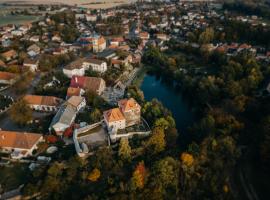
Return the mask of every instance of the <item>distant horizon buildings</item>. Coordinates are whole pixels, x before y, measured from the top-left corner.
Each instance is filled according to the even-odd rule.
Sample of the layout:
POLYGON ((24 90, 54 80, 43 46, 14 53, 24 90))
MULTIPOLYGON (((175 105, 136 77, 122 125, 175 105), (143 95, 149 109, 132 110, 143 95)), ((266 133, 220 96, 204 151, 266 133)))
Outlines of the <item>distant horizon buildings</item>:
POLYGON ((4 4, 2 3, 13 5, 19 5, 17 6, 23 5, 21 6, 30 5, 63 5, 81 7, 85 8, 98 9, 105 9, 126 4, 128 4, 136 2, 138 0, 124 0, 120 1, 102 0, 68 0, 70 1, 62 0, 56 0, 58 1, 52 0, 27 0, 29 1, 21 0, 0 0, 0 4, 4 4), (98 2, 100 3, 95 3, 98 2))

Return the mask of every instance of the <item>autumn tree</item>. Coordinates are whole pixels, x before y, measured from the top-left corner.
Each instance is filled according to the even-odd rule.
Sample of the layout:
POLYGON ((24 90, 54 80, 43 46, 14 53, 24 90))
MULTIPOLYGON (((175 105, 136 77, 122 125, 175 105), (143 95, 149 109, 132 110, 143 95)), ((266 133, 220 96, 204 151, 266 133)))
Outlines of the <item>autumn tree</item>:
POLYGON ((11 119, 11 120, 20 125, 24 125, 30 121, 32 120, 32 111, 30 107, 28 106, 26 101, 22 99, 12 105, 11 109, 9 111, 9 115, 11 119))
POLYGON ((95 92, 88 90, 85 95, 86 97, 87 105, 97 108, 99 108, 104 104, 104 100, 95 93, 95 92))
POLYGON ((99 169, 96 168, 94 169, 93 170, 88 176, 88 180, 93 181, 91 182, 96 182, 100 177, 101 173, 99 169))
POLYGON ((24 74, 19 77, 17 82, 13 85, 14 91, 15 89, 16 94, 21 94, 19 95, 26 93, 29 88, 29 87, 31 84, 31 82, 33 78, 33 74, 30 72, 28 72, 24 74))
POLYGON ((47 175, 44 180, 41 189, 42 187, 41 192, 42 192, 44 196, 50 196, 52 192, 53 193, 58 196, 60 195, 60 191, 62 187, 63 181, 61 181, 61 177, 64 171, 64 167, 65 167, 63 163, 55 162, 49 167, 49 168, 47 171, 47 175))
POLYGON ((131 148, 129 144, 129 142, 127 138, 121 138, 119 146, 118 155, 123 161, 130 161, 131 159, 131 148))
POLYGON ((126 92, 129 97, 133 97, 137 102, 141 104, 142 103, 144 102, 144 95, 142 91, 135 85, 131 85, 127 87, 127 92, 126 92))
POLYGON ((156 154, 162 152, 165 148, 166 144, 165 137, 164 129, 157 127, 153 129, 153 131, 152 135, 146 143, 146 147, 152 154, 156 154))
POLYGON ((178 180, 179 174, 178 169, 179 171, 179 164, 176 160, 171 157, 167 157, 163 159, 156 162, 153 167, 152 172, 152 179, 153 183, 157 186, 162 190, 164 190, 168 187, 170 187, 176 191, 174 192, 177 192, 178 184, 178 180))
POLYGON ((90 114, 90 119, 92 122, 96 122, 100 121, 101 117, 102 117, 102 115, 99 109, 95 108, 90 114))
POLYGON ((214 38, 214 32, 213 28, 206 28, 206 30, 201 33, 199 37, 199 43, 202 44, 206 44, 211 42, 214 38))
POLYGON ((194 162, 194 159, 192 155, 188 153, 185 152, 181 154, 181 159, 182 163, 188 167, 192 166, 194 162))
POLYGON ((145 167, 144 162, 139 162, 141 163, 138 163, 134 172, 133 173, 131 180, 131 186, 134 190, 139 189, 145 188, 144 187, 146 180, 146 171, 145 167))

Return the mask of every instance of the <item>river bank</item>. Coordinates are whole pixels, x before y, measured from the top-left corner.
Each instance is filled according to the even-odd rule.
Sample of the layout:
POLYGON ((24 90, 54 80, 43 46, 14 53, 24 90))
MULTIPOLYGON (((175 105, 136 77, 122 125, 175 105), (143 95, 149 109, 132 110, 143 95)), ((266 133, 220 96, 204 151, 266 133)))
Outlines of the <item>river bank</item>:
POLYGON ((185 99, 182 93, 179 88, 175 87, 172 83, 167 82, 160 77, 156 75, 149 73, 147 66, 143 66, 138 73, 136 79, 134 79, 133 84, 140 88, 144 94, 145 101, 151 101, 152 99, 156 99, 160 101, 165 107, 171 111, 173 116, 175 120, 177 129, 182 132, 186 132, 187 128, 192 125, 195 119, 194 113, 192 112, 192 108, 187 99, 185 99))
POLYGON ((173 116, 175 120, 177 129, 185 132, 188 127, 191 126, 194 121, 194 116, 191 110, 192 110, 186 99, 183 97, 182 93, 171 85, 165 82, 160 78, 153 75, 147 74, 145 74, 144 78, 141 84, 140 89, 143 91, 145 100, 150 101, 155 98, 159 100, 163 105, 171 111, 173 116))

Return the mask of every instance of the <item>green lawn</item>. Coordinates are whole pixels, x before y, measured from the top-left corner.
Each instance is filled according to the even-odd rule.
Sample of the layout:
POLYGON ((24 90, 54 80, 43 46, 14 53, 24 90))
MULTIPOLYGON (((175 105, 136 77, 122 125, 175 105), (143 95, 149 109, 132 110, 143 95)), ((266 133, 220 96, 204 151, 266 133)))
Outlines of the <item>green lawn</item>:
POLYGON ((15 189, 22 184, 23 184, 27 181, 29 173, 28 164, 12 164, 12 166, 8 167, 0 167, 0 183, 2 187, 3 190, 4 188, 4 191, 8 191, 14 189, 15 189))

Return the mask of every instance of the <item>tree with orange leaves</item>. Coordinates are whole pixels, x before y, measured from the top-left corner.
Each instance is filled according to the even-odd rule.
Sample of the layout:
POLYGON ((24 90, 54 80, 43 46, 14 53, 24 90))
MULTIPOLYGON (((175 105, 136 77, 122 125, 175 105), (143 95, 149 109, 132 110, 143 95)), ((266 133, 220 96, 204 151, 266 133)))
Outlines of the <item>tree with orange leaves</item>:
POLYGON ((89 174, 88 179, 89 180, 93 182, 96 182, 100 177, 101 173, 99 169, 96 168, 89 174))
POLYGON ((181 160, 183 164, 189 167, 193 165, 194 161, 194 159, 192 155, 188 153, 185 152, 181 154, 181 160))
POLYGON ((131 179, 131 187, 135 189, 142 189, 144 187, 146 180, 146 171, 145 166, 143 161, 138 163, 131 179))

